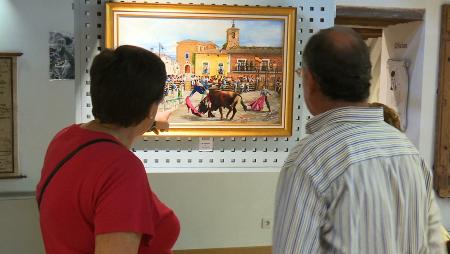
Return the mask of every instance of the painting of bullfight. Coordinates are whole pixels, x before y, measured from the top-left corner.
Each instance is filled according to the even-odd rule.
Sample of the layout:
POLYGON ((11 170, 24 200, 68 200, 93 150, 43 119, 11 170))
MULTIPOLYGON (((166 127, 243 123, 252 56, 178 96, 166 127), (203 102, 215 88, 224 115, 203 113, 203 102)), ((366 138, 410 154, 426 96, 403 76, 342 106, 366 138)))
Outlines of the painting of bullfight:
POLYGON ((165 134, 175 136, 290 136, 292 132, 292 114, 295 23, 296 9, 292 8, 188 5, 170 5, 131 3, 107 3, 106 47, 113 48, 123 45, 136 45, 147 49, 158 55, 166 65, 167 77, 164 100, 160 105, 160 111, 172 110, 170 131, 165 134))

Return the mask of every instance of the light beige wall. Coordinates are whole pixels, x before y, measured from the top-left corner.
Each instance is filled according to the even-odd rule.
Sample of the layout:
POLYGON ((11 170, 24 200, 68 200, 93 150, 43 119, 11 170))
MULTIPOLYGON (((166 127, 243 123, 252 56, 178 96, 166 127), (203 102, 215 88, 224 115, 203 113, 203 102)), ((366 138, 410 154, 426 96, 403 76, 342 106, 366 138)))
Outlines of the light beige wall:
POLYGON ((271 244, 271 230, 261 228, 261 218, 273 218, 273 206, 278 173, 189 173, 185 174, 171 173, 164 173, 160 174, 149 174, 149 180, 153 189, 177 214, 181 222, 181 234, 175 248, 178 249, 213 248, 230 247, 263 246, 271 244))
POLYGON ((33 197, 16 200, 0 200, 0 253, 5 254, 44 254, 44 249, 40 233, 39 222, 36 202, 33 197))
POLYGON ((72 32, 74 23, 72 8, 72 0, 1 0, 0 5, 0 51, 4 52, 15 51, 24 53, 18 60, 18 82, 17 105, 19 164, 19 170, 28 177, 20 180, 0 180, 0 192, 9 191, 15 191, 32 190, 37 182, 42 161, 47 145, 56 131, 74 121, 75 111, 74 81, 49 81, 49 33, 53 31, 72 32))
MULTIPOLYGON (((19 167, 22 173, 26 174, 28 178, 17 180, 0 180, 0 192, 13 191, 33 190, 38 178, 44 154, 48 143, 57 130, 74 121, 75 115, 75 93, 73 81, 58 81, 50 82, 48 78, 49 66, 48 47, 49 31, 62 31, 73 32, 72 0, 1 0, 0 5, 0 51, 18 51, 24 54, 19 58, 18 69, 18 131, 19 153, 19 167)), ((0 198, 0 254, 37 254, 44 253, 39 228, 37 211, 34 199, 12 200, 5 200, 0 198)))
MULTIPOLYGON (((184 174, 172 173, 148 174, 152 188, 163 201, 175 211, 181 222, 181 235, 174 249, 193 249, 231 247, 263 246, 270 245, 272 233, 271 229, 261 229, 261 218, 273 218, 273 212, 274 196, 278 173, 190 173, 184 174)), ((40 233, 38 211, 34 197, 17 200, 9 199, 0 199, 0 253, 23 254, 31 253, 36 254, 44 253, 43 245, 40 233)))

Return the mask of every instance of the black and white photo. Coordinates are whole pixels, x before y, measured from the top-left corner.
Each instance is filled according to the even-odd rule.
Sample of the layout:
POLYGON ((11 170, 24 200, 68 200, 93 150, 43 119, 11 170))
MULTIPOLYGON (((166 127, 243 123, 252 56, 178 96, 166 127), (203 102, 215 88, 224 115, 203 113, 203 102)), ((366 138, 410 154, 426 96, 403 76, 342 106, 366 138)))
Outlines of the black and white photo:
POLYGON ((74 38, 73 34, 60 32, 50 32, 49 39, 49 56, 50 60, 49 73, 49 78, 52 80, 69 80, 74 79, 75 70, 74 61, 74 38))

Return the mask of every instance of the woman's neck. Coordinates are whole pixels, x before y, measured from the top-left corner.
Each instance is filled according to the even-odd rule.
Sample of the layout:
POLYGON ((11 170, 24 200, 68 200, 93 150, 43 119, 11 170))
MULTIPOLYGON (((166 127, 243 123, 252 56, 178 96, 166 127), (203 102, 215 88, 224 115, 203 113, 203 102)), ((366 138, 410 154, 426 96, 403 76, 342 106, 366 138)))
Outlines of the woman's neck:
POLYGON ((98 120, 94 120, 87 123, 82 124, 81 127, 82 128, 94 131, 105 133, 110 135, 114 137, 118 140, 125 146, 128 148, 131 148, 131 146, 136 136, 136 131, 134 127, 123 127, 113 124, 100 123, 98 120))

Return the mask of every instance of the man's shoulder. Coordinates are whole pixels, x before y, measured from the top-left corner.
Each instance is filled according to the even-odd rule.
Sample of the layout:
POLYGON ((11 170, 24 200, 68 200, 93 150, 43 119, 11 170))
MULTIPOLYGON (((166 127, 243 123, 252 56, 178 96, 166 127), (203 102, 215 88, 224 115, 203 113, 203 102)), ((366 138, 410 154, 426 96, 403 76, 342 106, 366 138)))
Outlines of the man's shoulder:
POLYGON ((362 159, 370 154, 367 152, 374 152, 379 155, 384 154, 388 151, 390 155, 403 154, 418 154, 417 150, 414 146, 404 134, 386 123, 381 123, 369 124, 347 123, 334 124, 326 127, 305 138, 302 143, 303 150, 313 156, 323 156, 332 155, 338 153, 345 153, 352 156, 356 155, 362 155, 362 159), (323 152, 327 150, 332 150, 328 153, 323 152))
POLYGON ((285 165, 294 163, 299 160, 299 159, 305 155, 304 151, 309 148, 314 141, 314 139, 312 135, 310 135, 303 138, 291 149, 289 154, 285 162, 285 165))
POLYGON ((286 161, 284 168, 292 170, 300 171, 314 183, 318 189, 324 189, 332 181, 344 173, 351 165, 371 159, 382 159, 387 157, 407 155, 418 155, 418 151, 411 143, 405 135, 387 125, 382 124, 370 125, 346 124, 328 126, 302 139, 292 150, 286 161))

